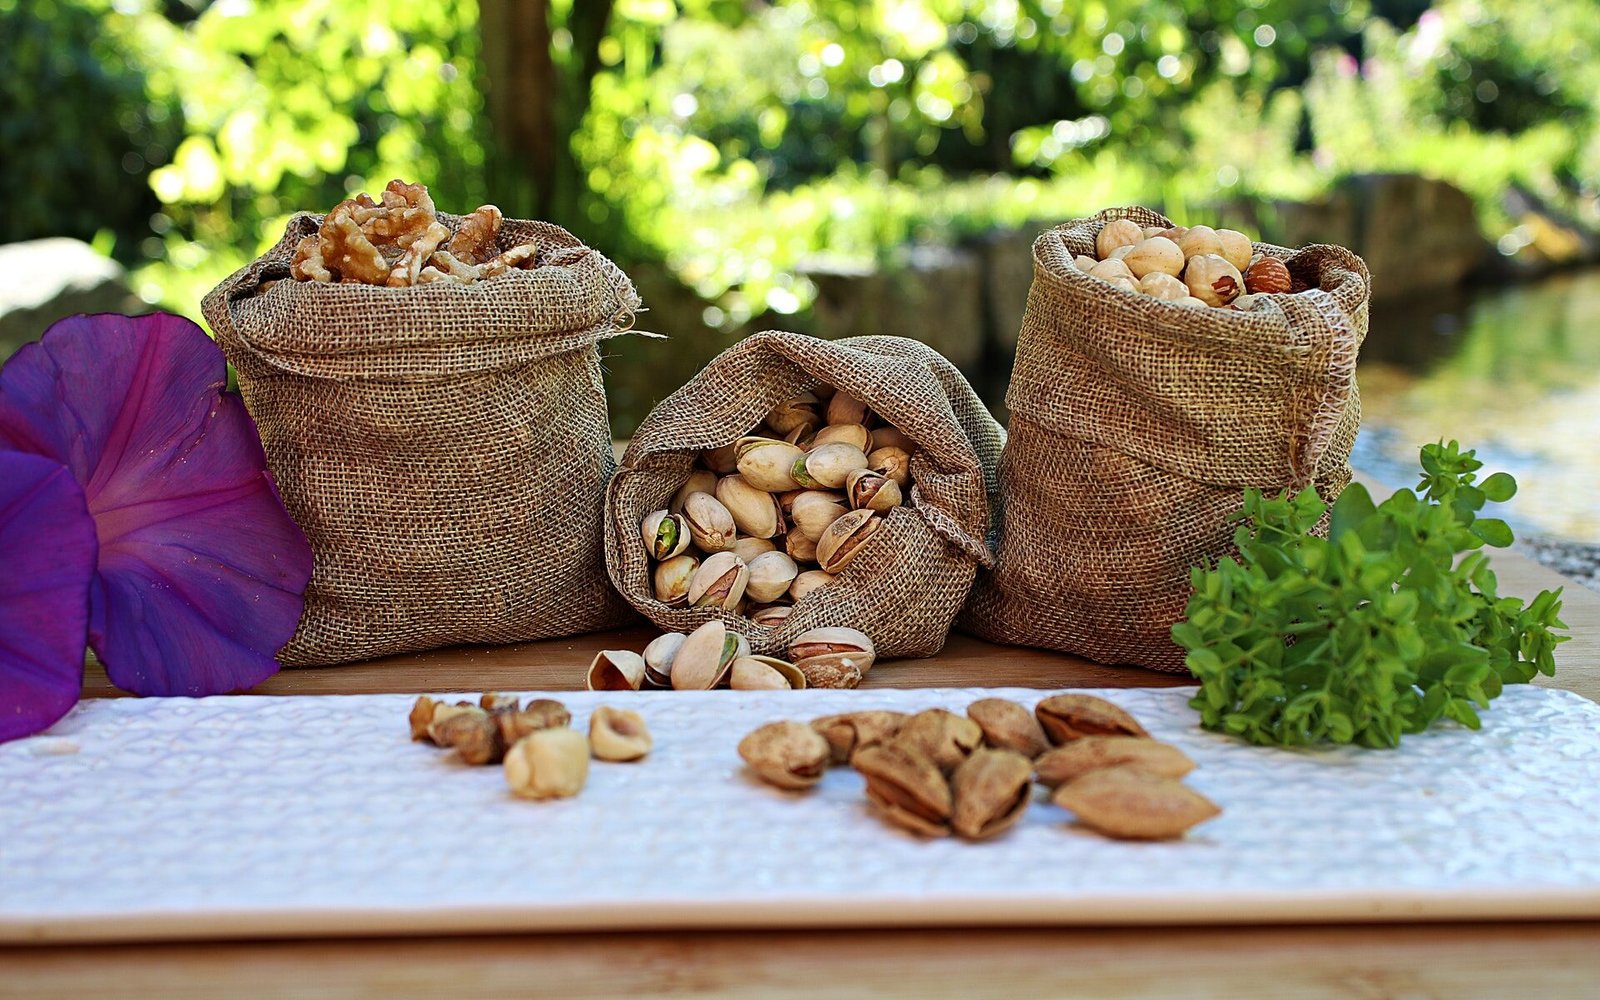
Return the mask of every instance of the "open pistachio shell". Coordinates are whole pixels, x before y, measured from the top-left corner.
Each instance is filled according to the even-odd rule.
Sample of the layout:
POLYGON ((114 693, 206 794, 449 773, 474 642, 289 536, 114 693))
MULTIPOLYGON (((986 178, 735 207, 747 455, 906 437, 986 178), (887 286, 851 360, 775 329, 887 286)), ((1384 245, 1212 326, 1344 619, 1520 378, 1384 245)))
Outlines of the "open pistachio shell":
POLYGON ((1025 707, 1015 702, 998 698, 983 698, 968 704, 967 714, 982 730, 985 742, 991 747, 1016 751, 1031 760, 1049 750, 1051 745, 1035 715, 1025 707))
POLYGON ((793 612, 793 606, 789 604, 768 604, 749 610, 749 617, 757 624, 767 628, 776 628, 785 623, 793 612))
POLYGON ((641 526, 641 533, 646 551, 653 560, 661 561, 683 553, 687 548, 691 540, 686 520, 681 514, 673 514, 666 510, 658 510, 646 516, 641 526))
POLYGON ((866 509, 878 512, 885 512, 903 503, 903 495, 899 485, 881 473, 868 469, 853 470, 847 479, 845 493, 852 509, 866 509))
POLYGON ((869 636, 857 629, 841 626, 828 626, 809 629, 791 640, 788 652, 792 660, 823 654, 838 653, 875 654, 875 647, 869 636))
POLYGON ((740 636, 727 630, 721 620, 711 620, 688 635, 673 658, 671 673, 672 687, 677 690, 710 690, 720 685, 726 678, 738 652, 740 636))
POLYGON ((731 513, 713 494, 695 493, 686 498, 683 514, 693 541, 701 550, 709 554, 731 549, 736 538, 736 525, 731 513))
POLYGON ((982 729, 972 720, 939 708, 935 708, 916 713, 904 722, 895 738, 898 742, 916 747, 948 774, 963 762, 983 743, 982 729))
POLYGON ((1090 772, 1110 767, 1129 767, 1162 777, 1181 778, 1194 769, 1194 761, 1176 747, 1144 737, 1124 736, 1085 736, 1062 745, 1039 756, 1034 763, 1038 781, 1051 788, 1074 780, 1090 772))
POLYGON ((687 637, 684 633, 669 632, 658 637, 646 646, 642 654, 646 664, 645 685, 658 688, 666 688, 671 686, 671 666, 673 658, 687 637))
POLYGON ((874 809, 889 822, 923 836, 941 836, 947 834, 953 803, 950 786, 939 767, 917 749, 892 741, 862 748, 851 757, 851 766, 865 777, 867 798, 874 809))
POLYGON ((851 446, 864 454, 871 449, 873 438, 872 434, 864 425, 857 423, 847 423, 826 426, 817 431, 810 444, 813 450, 824 445, 833 444, 843 444, 851 446))
POLYGON ((752 771, 764 781, 779 788, 796 791, 808 789, 819 781, 828 767, 830 753, 827 742, 810 727, 798 722, 780 721, 761 726, 744 737, 738 745, 738 753, 752 771))
POLYGON ((691 579, 687 595, 688 604, 695 607, 719 607, 731 610, 737 607, 743 597, 749 578, 749 568, 731 552, 715 552, 703 561, 691 579))
POLYGON ((666 560, 657 565, 653 574, 654 592, 656 599, 665 604, 674 606, 686 603, 690 583, 699 566, 699 561, 691 555, 683 554, 666 560))
POLYGON ((805 676, 808 687, 823 689, 845 689, 857 687, 872 665, 871 654, 841 652, 820 654, 796 660, 795 665, 805 676))
POLYGON ((775 658, 763 656, 742 656, 734 660, 730 674, 730 687, 736 690, 781 690, 802 689, 806 686, 804 676, 794 665, 775 658))
POLYGON ((896 735, 904 722, 909 716, 905 713, 887 710, 864 710, 827 716, 812 720, 811 724, 829 743, 834 764, 847 764, 856 750, 885 741, 896 735))
POLYGON ((868 457, 868 467, 881 473, 893 481, 904 491, 909 490, 910 480, 910 453, 899 447, 880 445, 868 457))
POLYGON ((1149 734, 1132 716, 1119 706, 1098 696, 1075 694, 1061 694, 1042 699, 1035 708, 1035 715, 1051 741, 1059 745, 1085 736, 1098 735, 1122 735, 1148 738, 1149 734))
POLYGON ((817 405, 818 399, 813 393, 804 392, 782 403, 770 410, 766 418, 766 424, 780 435, 787 435, 798 429, 812 430, 821 423, 817 405))
POLYGON ((833 522, 817 541, 817 556, 819 567, 826 572, 837 574, 853 561, 871 537, 883 523, 883 519, 870 509, 850 511, 833 522))
POLYGON ((601 650, 592 661, 587 672, 587 689, 591 691, 630 690, 639 690, 643 683, 646 667, 645 660, 640 654, 625 650, 601 650))

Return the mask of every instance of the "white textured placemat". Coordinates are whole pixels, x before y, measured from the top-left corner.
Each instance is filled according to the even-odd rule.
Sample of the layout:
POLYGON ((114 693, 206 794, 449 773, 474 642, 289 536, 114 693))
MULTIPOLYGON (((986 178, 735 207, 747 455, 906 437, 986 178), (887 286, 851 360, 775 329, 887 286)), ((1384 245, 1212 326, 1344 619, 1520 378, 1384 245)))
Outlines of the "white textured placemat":
POLYGON ((747 777, 734 750, 739 737, 762 722, 872 707, 961 709, 973 698, 999 694, 1033 704, 1043 691, 937 690, 771 693, 558 694, 583 727, 596 700, 639 708, 656 736, 656 751, 642 764, 596 764, 578 799, 542 804, 510 798, 499 767, 469 768, 406 735, 410 696, 154 699, 86 702, 47 735, 0 746, 0 940, 38 940, 646 927, 1161 922, 1600 916, 1600 707, 1562 690, 1510 688, 1475 733, 1453 728, 1407 737, 1402 751, 1285 752, 1251 747, 1198 730, 1184 690, 1101 691, 1201 763, 1189 781, 1227 810, 1180 843, 1115 843, 1073 828, 1066 813, 1039 801, 1010 835, 986 844, 918 840, 883 826, 866 811, 855 773, 837 768, 808 796, 777 792, 747 777))

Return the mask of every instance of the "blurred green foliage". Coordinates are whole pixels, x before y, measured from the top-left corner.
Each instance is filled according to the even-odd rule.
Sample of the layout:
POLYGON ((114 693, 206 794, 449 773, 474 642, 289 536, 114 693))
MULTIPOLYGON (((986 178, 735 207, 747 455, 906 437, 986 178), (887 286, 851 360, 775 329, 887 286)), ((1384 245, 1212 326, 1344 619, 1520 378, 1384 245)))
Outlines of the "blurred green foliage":
POLYGON ((4 74, 0 168, 38 197, 0 220, 5 240, 110 229, 144 296, 193 315, 203 290, 275 239, 290 211, 319 208, 397 176, 426 181, 448 211, 494 199, 513 211, 530 204, 625 262, 658 259, 709 300, 729 327, 761 311, 797 312, 810 300, 802 264, 820 254, 868 260, 910 239, 940 239, 1132 201, 1158 203, 1180 218, 1234 200, 1313 197, 1349 171, 1412 170, 1453 181, 1475 195, 1491 237, 1514 227, 1499 200, 1512 183, 1593 222, 1600 177, 1600 27, 1591 0, 1120 0, 484 0, 486 11, 547 19, 552 86, 514 99, 548 103, 573 183, 529 193, 515 146, 491 114, 493 88, 474 0, 408 5, 361 0, 0 0, 0 43, 25 71, 4 74))

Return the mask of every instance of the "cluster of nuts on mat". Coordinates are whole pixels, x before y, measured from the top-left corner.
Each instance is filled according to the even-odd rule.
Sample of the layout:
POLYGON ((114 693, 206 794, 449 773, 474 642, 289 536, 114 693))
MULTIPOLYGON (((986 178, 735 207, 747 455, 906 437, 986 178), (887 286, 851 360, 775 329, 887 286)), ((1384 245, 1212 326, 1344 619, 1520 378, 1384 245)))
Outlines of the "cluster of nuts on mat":
POLYGON ((470 283, 514 270, 535 267, 538 243, 524 243, 502 253, 497 243, 503 214, 493 205, 481 206, 465 218, 455 233, 437 219, 434 203, 424 185, 392 180, 376 202, 364 192, 335 206, 325 217, 317 233, 306 236, 295 248, 290 276, 303 281, 356 283, 400 287, 437 282, 470 283))
POLYGON ((911 714, 875 709, 828 716, 805 723, 781 720, 753 730, 737 747, 749 768, 764 781, 787 790, 806 790, 816 784, 830 765, 848 764, 864 777, 867 802, 885 821, 925 837, 953 834, 969 840, 989 839, 1016 825, 1032 799, 1034 780, 1052 790, 1052 802, 1072 812, 1080 824, 1106 836, 1121 839, 1170 839, 1219 814, 1219 807, 1180 781, 1195 765, 1180 749, 1154 740, 1136 720, 1117 705, 1094 696, 1065 694, 1044 698, 1032 712, 1016 702, 988 697, 971 703, 965 717, 937 708, 911 714))
POLYGON ((841 627, 812 628, 796 637, 788 648, 789 660, 752 654, 748 638, 726 628, 722 621, 713 619, 689 634, 665 633, 646 646, 642 654, 626 650, 601 650, 590 665, 586 684, 590 691, 656 689, 699 690, 727 687, 737 690, 771 690, 855 687, 876 661, 873 641, 860 630, 841 627))
POLYGON ((792 603, 833 580, 882 524, 884 514, 901 503, 910 483, 910 460, 917 446, 899 430, 876 420, 861 401, 825 386, 775 406, 758 429, 729 445, 705 452, 667 508, 647 515, 640 526, 645 550, 656 563, 653 583, 656 598, 667 605, 711 606, 747 613, 761 625, 776 626, 788 616, 792 603))
POLYGON ((1237 231, 1207 227, 1142 227, 1128 218, 1108 221, 1096 236, 1096 257, 1078 255, 1074 262, 1080 270, 1120 288, 1191 307, 1229 307, 1241 310, 1251 308, 1251 295, 1305 291, 1307 286, 1292 275, 1281 260, 1254 252, 1249 238, 1237 231))
POLYGON ((502 762, 506 779, 513 794, 530 799, 568 798, 579 794, 587 781, 590 757, 605 761, 639 761, 652 750, 652 737, 639 713, 599 705, 591 712, 587 736, 570 727, 571 714, 561 702, 551 699, 535 699, 523 705, 513 696, 489 691, 475 705, 465 700, 450 705, 426 696, 418 697, 409 714, 411 738, 454 750, 463 762, 475 766, 502 762))

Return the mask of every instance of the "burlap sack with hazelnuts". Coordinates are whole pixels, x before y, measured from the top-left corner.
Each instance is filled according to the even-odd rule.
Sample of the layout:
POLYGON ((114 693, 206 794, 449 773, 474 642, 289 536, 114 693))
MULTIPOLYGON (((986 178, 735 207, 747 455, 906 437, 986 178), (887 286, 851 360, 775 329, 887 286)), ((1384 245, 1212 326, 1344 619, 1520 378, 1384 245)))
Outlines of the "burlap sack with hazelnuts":
POLYGON ((997 563, 981 573, 959 623, 964 629, 993 641, 1058 649, 1102 662, 1183 672, 1183 655, 1168 633, 1188 602, 1190 568, 1227 554, 1243 489, 1297 490, 1311 484, 1329 501, 1350 481, 1349 455, 1361 420, 1355 365, 1368 326, 1369 272, 1359 257, 1345 248, 1318 244, 1297 250, 1255 243, 1256 252, 1282 260, 1302 292, 1256 296, 1247 311, 1190 307, 1112 288, 1073 265, 1076 254, 1094 255, 1095 236, 1110 221, 1127 217, 1142 226, 1172 226, 1170 219, 1134 206, 1066 223, 1041 235, 1034 245, 1035 270, 1008 394, 1009 438, 998 469, 1005 504, 994 544, 997 563))

